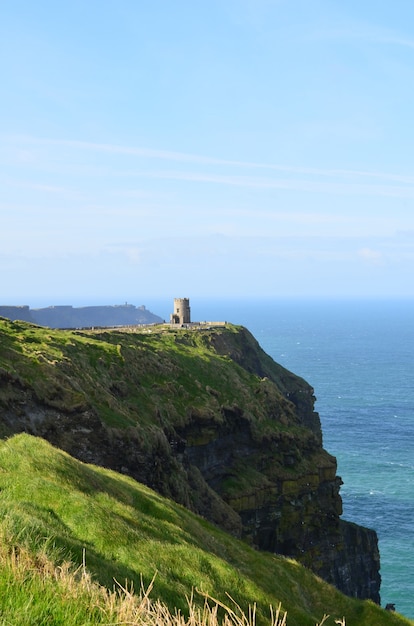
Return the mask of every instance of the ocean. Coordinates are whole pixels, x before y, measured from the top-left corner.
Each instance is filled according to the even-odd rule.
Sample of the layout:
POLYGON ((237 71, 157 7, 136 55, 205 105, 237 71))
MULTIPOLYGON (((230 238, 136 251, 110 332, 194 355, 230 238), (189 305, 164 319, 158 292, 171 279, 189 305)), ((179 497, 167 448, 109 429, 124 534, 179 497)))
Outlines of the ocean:
MULTIPOLYGON (((338 473, 342 478, 343 518, 376 530, 378 534, 381 559, 381 604, 394 603, 397 611, 414 620, 414 300, 321 300, 279 299, 245 300, 197 299, 189 294, 192 320, 227 321, 247 327, 273 359, 304 379, 314 388, 317 401, 315 407, 321 418, 324 447, 338 459, 338 473)), ((173 307, 173 299, 146 299, 144 304, 152 312, 168 320, 173 307)))
POLYGON ((276 361, 307 380, 314 387, 317 400, 315 407, 321 418, 324 447, 338 459, 338 473, 342 478, 343 518, 377 530, 381 559, 381 604, 394 603, 398 612, 410 618, 414 617, 414 300, 338 301, 267 300, 259 301, 199 301, 190 301, 193 320, 225 320, 246 326, 254 335, 264 350, 276 361))

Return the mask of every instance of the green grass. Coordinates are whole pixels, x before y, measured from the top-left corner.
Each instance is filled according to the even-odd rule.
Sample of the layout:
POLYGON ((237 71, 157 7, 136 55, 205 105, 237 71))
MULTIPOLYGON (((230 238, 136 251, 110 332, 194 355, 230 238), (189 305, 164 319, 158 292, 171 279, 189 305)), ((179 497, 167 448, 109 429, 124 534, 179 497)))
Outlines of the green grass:
MULTIPOLYGON (((346 598, 293 561, 254 551, 173 503, 128 478, 97 467, 83 465, 39 439, 21 435, 0 443, 0 529, 7 555, 27 553, 34 563, 44 559, 59 570, 68 559, 78 568, 85 556, 87 568, 98 583, 112 589, 115 581, 130 581, 136 589, 149 584, 157 571, 152 595, 166 604, 172 612, 176 608, 188 613, 187 597, 195 587, 227 603, 228 592, 244 611, 256 602, 258 623, 268 623, 268 605, 278 606, 280 602, 289 615, 288 626, 314 624, 329 612, 330 623, 346 614, 348 624, 396 624, 409 623, 370 604, 346 598)), ((76 418, 81 427, 84 413, 96 414, 107 426, 125 429, 128 437, 137 436, 142 449, 156 445, 158 433, 186 425, 187 443, 201 434, 205 439, 223 419, 223 410, 243 407, 243 414, 259 444, 268 437, 293 453, 298 444, 310 443, 313 453, 298 460, 294 468, 283 467, 283 455, 272 454, 267 472, 272 479, 295 479, 327 464, 329 455, 312 443, 310 430, 302 426, 285 396, 291 389, 310 395, 308 385, 270 360, 245 331, 230 325, 211 332, 197 332, 160 326, 141 331, 58 331, 0 319, 0 417, 3 409, 17 416, 30 401, 76 418)), ((49 587, 43 594, 50 604, 40 607, 42 593, 30 590, 29 585, 15 584, 16 599, 0 598, 0 625, 19 623, 7 616, 13 605, 22 610, 33 605, 34 617, 20 623, 100 623, 95 613, 86 618, 94 604, 91 600, 78 622, 52 616, 59 611, 49 587)), ((254 470, 264 462, 259 447, 252 467, 236 466, 221 487, 230 499, 245 496, 268 480, 267 474, 254 470)), ((38 580, 35 565, 27 576, 33 585, 53 584, 53 577, 38 580)), ((4 559, 3 589, 11 589, 10 564, 4 559)), ((1 436, 11 434, 11 427, 1 421, 1 436)), ((195 596, 196 605, 203 606, 203 596, 195 596)), ((176 475, 177 490, 185 488, 176 475)))
MULTIPOLYGON (((129 478, 104 469, 81 463, 41 439, 22 434, 0 443, 0 624, 79 624, 124 623, 109 620, 108 615, 96 599, 92 600, 91 586, 81 586, 82 576, 76 575, 69 590, 55 572, 67 571, 68 560, 77 567, 84 563, 96 582, 112 591, 117 579, 124 587, 126 580, 139 590, 142 582, 146 588, 157 574, 150 597, 163 601, 173 613, 176 607, 188 616, 188 598, 195 588, 229 605, 228 593, 245 613, 256 603, 258 624, 269 623, 269 606, 281 606, 288 614, 287 626, 310 626, 320 622, 325 614, 332 615, 324 624, 331 624, 345 615, 347 625, 372 626, 411 623, 399 616, 384 611, 372 603, 347 598, 294 561, 256 551, 212 526, 202 519, 129 478), (25 554, 32 565, 18 574, 14 561, 19 554, 25 554), (44 567, 51 572, 49 576, 42 575, 44 567)), ((195 592, 194 605, 202 608, 205 598, 195 592)), ((93 588, 100 598, 103 592, 93 588)))
MULTIPOLYGON (((90 406, 109 427, 126 428, 138 423, 144 426, 152 425, 156 416, 162 416, 162 425, 183 426, 191 417, 191 411, 202 410, 216 422, 222 419, 221 406, 243 405, 245 417, 251 417, 253 427, 259 437, 270 431, 289 429, 299 435, 302 430, 296 422, 292 408, 275 384, 248 371, 233 361, 229 368, 229 356, 218 351, 214 342, 224 346, 238 346, 240 329, 231 325, 213 331, 172 330, 167 326, 152 327, 152 331, 64 331, 37 327, 25 322, 15 322, 0 318, 0 371, 15 377, 24 386, 30 387, 38 398, 55 408, 73 412, 90 406), (281 407, 276 419, 269 419, 267 409, 271 406, 281 407)), ((0 394, 0 404, 6 401, 3 390, 0 394)), ((263 353, 264 363, 273 362, 263 353)))
MULTIPOLYGON (((292 436, 308 450, 313 434, 300 424, 293 408, 282 392, 285 382, 281 382, 281 389, 269 378, 258 376, 249 360, 260 357, 263 371, 278 381, 283 371, 285 377, 293 376, 296 385, 299 379, 277 365, 259 349, 254 339, 243 329, 230 325, 210 331, 175 329, 162 325, 140 330, 66 331, 43 328, 26 323, 0 319, 0 408, 16 417, 12 422, 0 419, 0 436, 6 436, 18 431, 21 423, 31 423, 31 416, 23 413, 30 413, 30 403, 52 409, 47 421, 30 431, 50 437, 63 448, 75 450, 77 446, 67 447, 56 423, 56 412, 61 412, 71 430, 74 422, 81 431, 86 415, 95 416, 106 427, 134 433, 143 449, 156 451, 160 440, 165 441, 164 433, 172 433, 175 438, 183 429, 188 446, 208 443, 216 435, 217 427, 227 420, 223 412, 235 410, 242 414, 252 436, 259 443, 281 435, 281 450, 292 447, 292 436), (236 362, 247 346, 251 354, 242 356, 249 369, 242 367, 236 362)), ((217 488, 221 495, 236 498, 256 489, 258 477, 249 471, 238 484, 234 471, 227 484, 217 488)), ((162 475, 159 490, 175 496, 181 502, 188 503, 187 486, 179 475, 174 477, 162 475)), ((284 467, 283 453, 273 455, 275 479, 291 479, 294 471, 299 474, 308 473, 304 458, 295 465, 295 470, 284 467)), ((314 444, 314 454, 307 462, 326 465, 327 455, 320 461, 314 444)))

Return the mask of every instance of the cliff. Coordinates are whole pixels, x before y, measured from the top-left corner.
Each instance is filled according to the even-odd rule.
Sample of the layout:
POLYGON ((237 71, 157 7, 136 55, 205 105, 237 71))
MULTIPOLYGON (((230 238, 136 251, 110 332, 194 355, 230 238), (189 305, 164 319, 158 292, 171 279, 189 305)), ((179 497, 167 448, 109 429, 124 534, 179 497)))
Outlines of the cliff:
POLYGON ((5 317, 14 321, 18 320, 27 321, 52 328, 66 328, 103 327, 159 323, 163 320, 142 306, 137 307, 131 304, 122 305, 104 305, 80 307, 66 306, 54 306, 32 309, 28 306, 0 306, 0 316, 5 317))
POLYGON ((313 389, 303 380, 274 362, 245 328, 229 326, 212 329, 170 329, 168 325, 133 331, 119 330, 87 332, 46 330, 21 322, 1 321, 0 326, 0 421, 4 436, 23 431, 42 437, 81 460, 105 466, 127 474, 171 498, 260 549, 294 557, 348 595, 380 601, 379 554, 375 532, 341 520, 340 478, 336 474, 336 459, 323 449, 319 416, 314 410, 313 389))
POLYGON ((3 624, 18 626, 49 624, 80 626, 87 624, 189 624, 202 626, 223 624, 267 626, 271 625, 306 626, 344 624, 368 626, 413 626, 413 623, 394 612, 384 610, 372 602, 347 597, 292 559, 254 549, 144 485, 126 476, 95 465, 84 464, 40 438, 24 434, 19 434, 0 442, 0 583, 4 592, 0 594, 0 611, 3 624), (152 606, 162 604, 163 610, 148 614, 148 604, 138 592, 149 588, 152 606), (216 613, 213 598, 230 609, 216 613), (205 613, 205 593, 209 595, 211 610, 205 613), (114 590, 114 580, 124 581, 122 587, 114 590), (119 600, 122 610, 115 612, 119 600), (193 606, 189 612, 188 598, 193 606))

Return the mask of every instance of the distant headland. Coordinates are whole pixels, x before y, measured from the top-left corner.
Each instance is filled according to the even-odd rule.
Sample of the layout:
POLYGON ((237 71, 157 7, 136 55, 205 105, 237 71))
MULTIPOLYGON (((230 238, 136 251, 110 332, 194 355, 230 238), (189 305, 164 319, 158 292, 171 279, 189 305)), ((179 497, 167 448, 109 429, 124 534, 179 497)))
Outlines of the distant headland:
POLYGON ((150 311, 143 305, 137 306, 126 303, 122 305, 103 305, 79 307, 74 307, 70 305, 54 306, 33 309, 26 305, 22 306, 0 306, 0 317, 4 317, 13 321, 20 320, 52 328, 80 328, 84 327, 130 325, 163 323, 163 319, 150 311))

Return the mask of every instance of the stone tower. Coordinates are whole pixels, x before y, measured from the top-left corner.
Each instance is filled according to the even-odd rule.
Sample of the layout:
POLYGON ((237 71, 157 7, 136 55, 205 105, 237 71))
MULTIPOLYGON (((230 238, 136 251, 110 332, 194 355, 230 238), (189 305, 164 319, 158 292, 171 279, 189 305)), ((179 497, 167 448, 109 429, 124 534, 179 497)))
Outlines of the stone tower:
POLYGON ((191 323, 190 308, 189 298, 174 298, 174 312, 171 314, 170 319, 171 324, 179 324, 179 325, 191 323))

